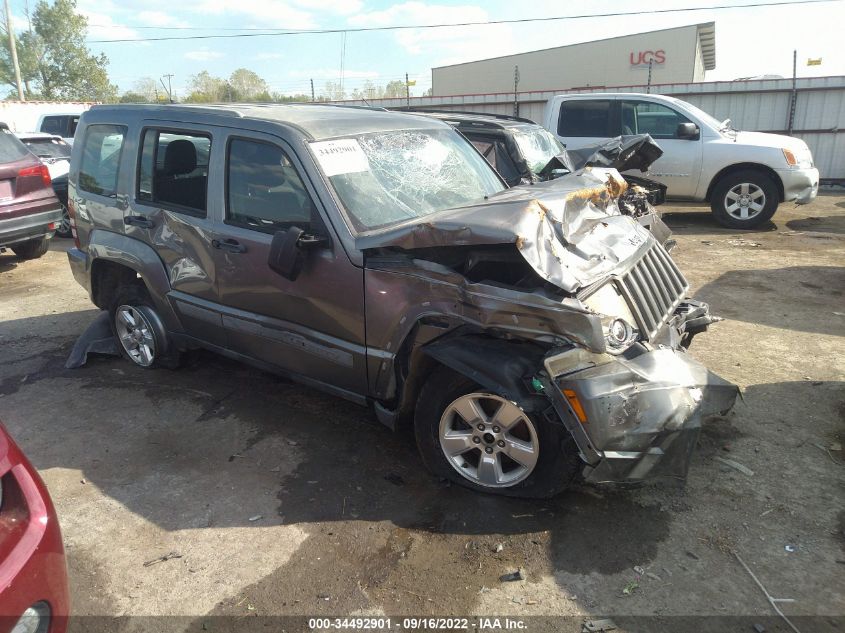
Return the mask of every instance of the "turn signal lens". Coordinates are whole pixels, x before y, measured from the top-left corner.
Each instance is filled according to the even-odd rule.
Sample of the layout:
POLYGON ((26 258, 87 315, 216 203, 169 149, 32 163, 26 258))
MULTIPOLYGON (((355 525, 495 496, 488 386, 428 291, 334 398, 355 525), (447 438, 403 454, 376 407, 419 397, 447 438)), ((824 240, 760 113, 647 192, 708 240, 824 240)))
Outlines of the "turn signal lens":
POLYGON ((786 149, 782 149, 784 156, 786 161, 789 166, 793 166, 797 165, 797 161, 794 153, 790 150, 786 149))
POLYGON ((563 389, 563 393, 580 423, 583 424, 587 423, 587 417, 583 407, 581 404, 575 391, 570 389, 563 389))

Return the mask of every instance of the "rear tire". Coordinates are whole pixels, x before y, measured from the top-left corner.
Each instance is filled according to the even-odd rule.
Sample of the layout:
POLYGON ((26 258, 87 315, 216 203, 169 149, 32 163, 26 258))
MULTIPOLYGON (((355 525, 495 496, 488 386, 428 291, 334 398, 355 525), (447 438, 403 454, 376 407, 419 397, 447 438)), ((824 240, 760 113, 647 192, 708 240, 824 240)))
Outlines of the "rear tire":
POLYGON ((138 284, 133 284, 120 287, 109 309, 111 328, 122 356, 137 366, 146 369, 162 367, 175 369, 180 365, 181 352, 177 350, 167 336, 164 326, 145 288, 138 284))
POLYGON ((506 398, 481 387, 465 377, 446 368, 440 368, 433 373, 421 390, 416 408, 414 428, 418 449, 427 468, 434 474, 476 491, 515 497, 534 498, 548 498, 560 493, 572 483, 583 465, 571 436, 563 425, 550 422, 541 415, 527 413, 506 398), (457 410, 471 410, 479 415, 469 422, 457 410))
POLYGON ((56 236, 64 238, 68 238, 72 237, 72 232, 70 224, 70 219, 69 212, 66 206, 63 203, 62 208, 62 219, 56 229, 56 236))
POLYGON ((769 175, 757 170, 743 170, 730 173, 722 177, 714 187, 711 196, 711 210, 716 221, 723 226, 736 229, 753 229, 770 220, 776 211, 779 204, 779 192, 776 184, 769 175))
POLYGON ((42 237, 17 244, 10 248, 20 260, 30 260, 42 257, 48 250, 48 241, 46 237, 42 237))

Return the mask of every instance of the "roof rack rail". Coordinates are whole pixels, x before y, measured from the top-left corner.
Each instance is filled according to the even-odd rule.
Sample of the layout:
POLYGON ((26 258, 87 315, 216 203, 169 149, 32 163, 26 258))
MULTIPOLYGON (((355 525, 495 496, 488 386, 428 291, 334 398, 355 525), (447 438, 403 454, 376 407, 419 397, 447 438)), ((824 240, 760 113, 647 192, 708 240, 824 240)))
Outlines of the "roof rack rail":
POLYGON ((280 105, 300 105, 329 106, 341 108, 347 108, 368 110, 377 111, 389 111, 388 109, 380 106, 363 105, 313 101, 308 101, 304 102, 288 102, 280 105))
POLYGON ((503 114, 495 113, 478 112, 468 111, 458 111, 438 109, 430 109, 415 107, 399 106, 389 110, 422 113, 451 114, 457 115, 476 116, 480 116, 525 123, 536 124, 536 122, 526 118, 503 114))

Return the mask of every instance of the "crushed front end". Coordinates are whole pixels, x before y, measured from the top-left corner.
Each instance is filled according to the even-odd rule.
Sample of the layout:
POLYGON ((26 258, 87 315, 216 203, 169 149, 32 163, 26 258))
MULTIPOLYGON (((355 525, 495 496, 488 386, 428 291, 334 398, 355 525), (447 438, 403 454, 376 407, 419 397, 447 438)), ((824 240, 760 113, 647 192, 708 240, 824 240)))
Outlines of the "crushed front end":
POLYGON ((684 478, 703 422, 713 416, 728 413, 735 401, 739 389, 702 366, 686 352, 694 336, 719 319, 710 315, 708 304, 685 297, 689 284, 662 246, 652 243, 632 266, 604 283, 581 294, 581 302, 601 316, 606 338, 605 353, 595 353, 580 347, 552 351, 545 359, 544 388, 558 415, 575 438, 585 464, 584 478, 591 483, 634 482, 660 477, 684 478))

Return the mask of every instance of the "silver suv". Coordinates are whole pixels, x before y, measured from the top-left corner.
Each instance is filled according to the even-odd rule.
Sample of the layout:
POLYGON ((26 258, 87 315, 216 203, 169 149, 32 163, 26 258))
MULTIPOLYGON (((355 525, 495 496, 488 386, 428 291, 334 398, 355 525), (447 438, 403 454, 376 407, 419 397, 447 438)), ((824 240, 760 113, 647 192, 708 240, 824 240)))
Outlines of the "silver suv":
POLYGON ((449 125, 429 118, 371 109, 304 104, 271 106, 101 106, 82 114, 71 163, 68 199, 77 247, 68 254, 73 273, 97 306, 107 311, 123 354, 138 367, 176 366, 181 351, 200 347, 277 372, 373 409, 386 425, 412 424, 424 463, 435 473, 477 490, 523 496, 551 496, 580 475, 594 482, 637 481, 657 475, 683 477, 703 419, 732 407, 737 389, 705 369, 685 352, 690 340, 712 322, 706 305, 687 298, 688 282, 648 230, 620 212, 616 202, 627 186, 615 170, 594 168, 550 182, 509 189, 478 151, 449 125))

